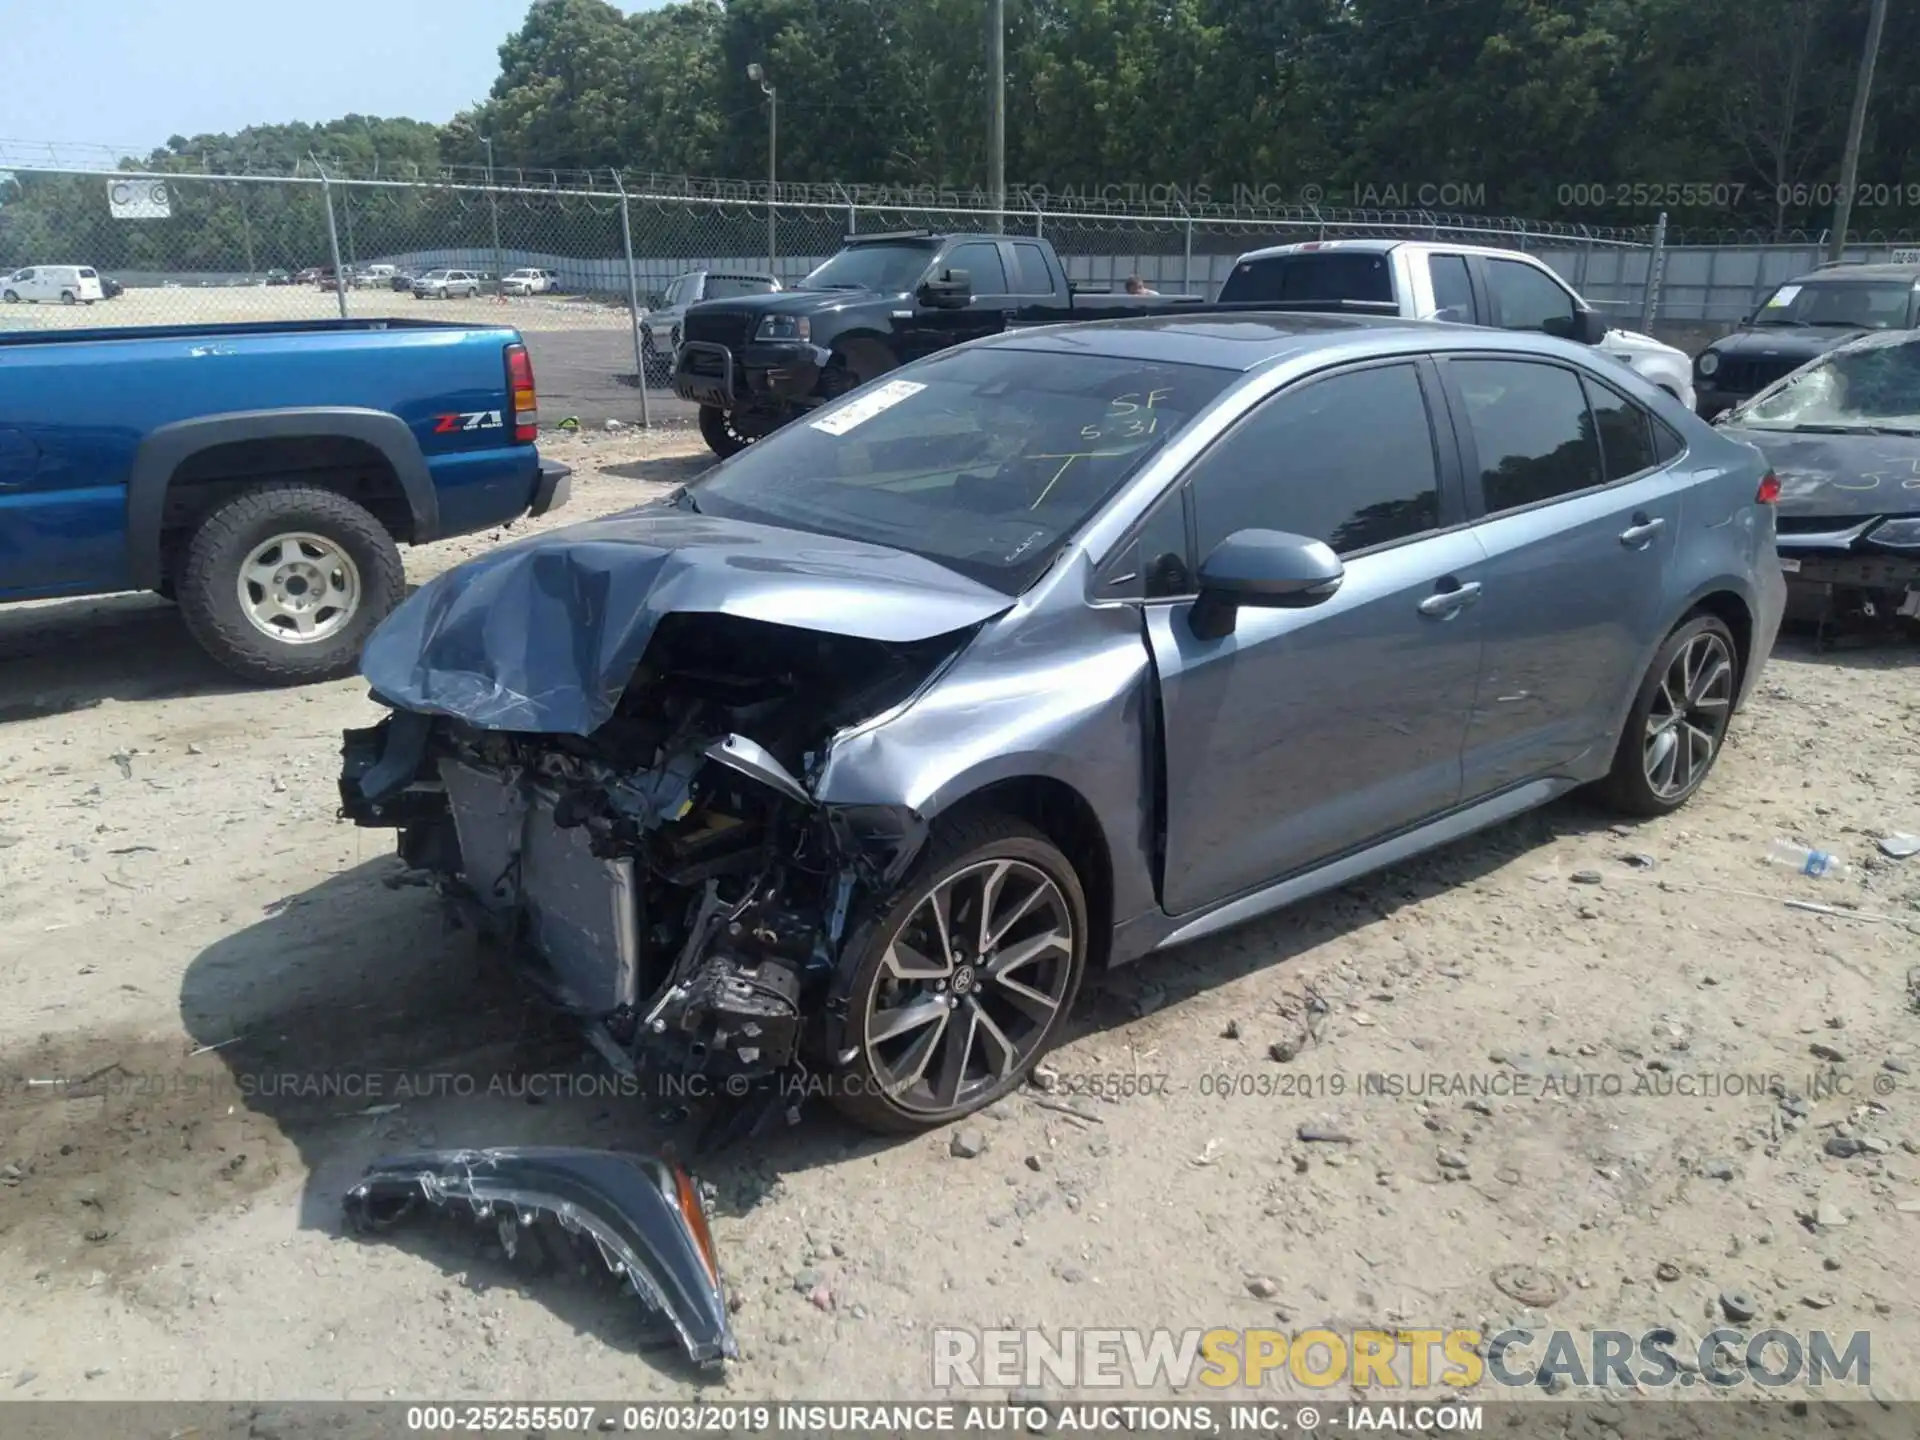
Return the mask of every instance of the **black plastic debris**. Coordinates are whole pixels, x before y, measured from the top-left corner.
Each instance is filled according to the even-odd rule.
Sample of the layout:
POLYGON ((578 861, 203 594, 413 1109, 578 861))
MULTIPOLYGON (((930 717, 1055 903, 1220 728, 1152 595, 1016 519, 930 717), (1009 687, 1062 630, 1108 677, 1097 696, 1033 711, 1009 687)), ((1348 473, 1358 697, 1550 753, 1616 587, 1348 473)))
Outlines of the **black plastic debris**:
POLYGON ((738 1357, 716 1257, 696 1180, 678 1164, 660 1158, 617 1152, 555 1147, 425 1151, 376 1159, 348 1192, 344 1203, 348 1227, 360 1234, 384 1232, 419 1212, 422 1203, 443 1210, 459 1206, 475 1220, 496 1222, 511 1256, 516 1230, 545 1218, 590 1243, 613 1273, 624 1278, 648 1309, 671 1324, 691 1359, 705 1366, 738 1357))

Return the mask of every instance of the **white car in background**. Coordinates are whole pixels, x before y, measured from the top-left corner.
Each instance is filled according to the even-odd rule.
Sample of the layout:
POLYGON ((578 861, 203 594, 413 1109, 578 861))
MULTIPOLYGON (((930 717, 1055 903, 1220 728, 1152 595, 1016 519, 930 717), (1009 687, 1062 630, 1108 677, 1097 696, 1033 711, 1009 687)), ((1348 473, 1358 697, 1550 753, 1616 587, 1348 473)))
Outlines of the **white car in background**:
POLYGON ((1298 243, 1253 251, 1239 256, 1217 299, 1223 303, 1270 303, 1308 311, 1323 302, 1331 308, 1547 333, 1592 344, 1595 349, 1624 364, 1692 410, 1695 404, 1692 362, 1685 353, 1646 334, 1612 327, 1548 265, 1525 252, 1440 242, 1359 239, 1298 243))
POLYGON ((97 270, 90 267, 69 265, 24 267, 0 280, 0 301, 7 303, 38 303, 91 304, 106 297, 97 270))
POLYGON ((556 288, 557 278, 552 271, 533 268, 522 268, 514 271, 505 276, 500 285, 501 293, 512 295, 529 295, 550 293, 556 288))
POLYGON ((411 289, 415 299, 435 298, 439 299, 472 298, 481 293, 482 284, 480 276, 470 271, 445 268, 434 268, 416 278, 411 289))

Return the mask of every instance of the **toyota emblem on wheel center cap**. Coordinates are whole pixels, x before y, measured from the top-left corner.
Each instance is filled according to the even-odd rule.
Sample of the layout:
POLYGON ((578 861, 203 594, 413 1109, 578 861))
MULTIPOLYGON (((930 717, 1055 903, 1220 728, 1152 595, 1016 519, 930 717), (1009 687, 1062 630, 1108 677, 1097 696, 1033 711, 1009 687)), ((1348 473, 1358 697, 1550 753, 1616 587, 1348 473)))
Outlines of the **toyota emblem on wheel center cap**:
POLYGON ((951 987, 953 995, 965 995, 971 992, 975 984, 975 973, 972 967, 963 965, 957 968, 954 974, 951 987))

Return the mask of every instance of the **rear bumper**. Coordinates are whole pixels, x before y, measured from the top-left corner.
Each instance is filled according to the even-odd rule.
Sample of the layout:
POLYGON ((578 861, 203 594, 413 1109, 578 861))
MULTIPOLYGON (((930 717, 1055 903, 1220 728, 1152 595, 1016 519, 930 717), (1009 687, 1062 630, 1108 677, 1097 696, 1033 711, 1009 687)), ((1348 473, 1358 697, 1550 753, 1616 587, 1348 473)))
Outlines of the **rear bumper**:
POLYGON ((542 516, 567 504, 570 498, 571 484, 571 468, 563 464, 543 458, 539 462, 537 479, 528 514, 535 517, 542 516))
POLYGON ((1804 550, 1781 546, 1779 554, 1790 587, 1831 586, 1865 589, 1920 589, 1920 555, 1895 555, 1880 551, 1832 551, 1804 550))

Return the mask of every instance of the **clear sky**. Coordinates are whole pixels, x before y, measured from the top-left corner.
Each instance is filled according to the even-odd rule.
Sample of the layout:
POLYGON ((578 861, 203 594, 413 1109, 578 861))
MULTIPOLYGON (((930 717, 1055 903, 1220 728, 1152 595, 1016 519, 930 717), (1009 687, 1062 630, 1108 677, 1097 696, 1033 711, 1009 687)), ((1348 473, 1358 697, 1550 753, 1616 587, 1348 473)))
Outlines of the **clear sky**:
MULTIPOLYGON (((0 0, 0 139, 100 143, 144 152, 176 134, 232 132, 252 123, 319 122, 351 112, 441 122, 484 96, 498 71, 498 45, 522 23, 530 0, 324 0, 315 6, 263 0, 0 0)), ((655 8, 663 0, 621 0, 626 11, 655 8)))

